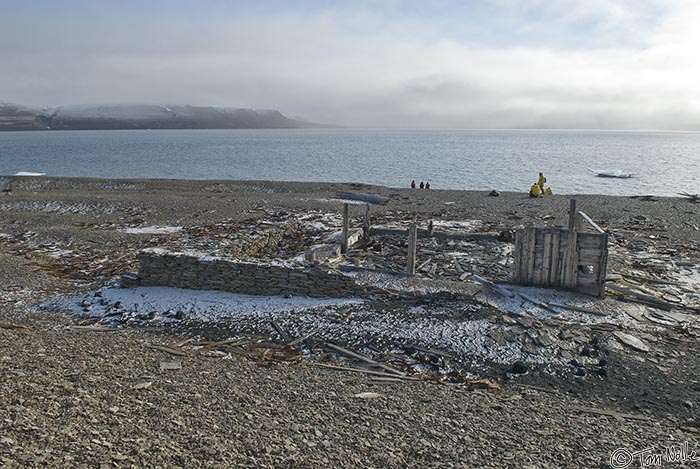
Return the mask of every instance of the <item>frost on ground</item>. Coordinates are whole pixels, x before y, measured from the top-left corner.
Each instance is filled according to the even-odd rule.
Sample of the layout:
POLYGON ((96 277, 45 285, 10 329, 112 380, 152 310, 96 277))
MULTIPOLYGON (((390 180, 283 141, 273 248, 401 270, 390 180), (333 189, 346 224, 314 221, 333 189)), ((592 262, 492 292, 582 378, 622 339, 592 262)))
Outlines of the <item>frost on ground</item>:
POLYGON ((7 202, 0 204, 0 211, 21 211, 36 212, 59 213, 65 213, 80 214, 89 213, 110 214, 119 211, 117 207, 107 205, 86 203, 67 203, 55 201, 30 202, 26 201, 21 201, 19 202, 7 202))
POLYGON ((293 337, 297 338, 312 333, 316 339, 338 342, 361 348, 370 345, 387 351, 401 346, 415 346, 441 349, 461 359, 467 358, 482 363, 509 364, 517 360, 545 364, 563 364, 562 358, 555 351, 529 354, 523 352, 521 343, 517 340, 499 344, 489 343, 489 337, 497 326, 483 317, 474 314, 478 307, 462 303, 440 304, 427 303, 412 307, 402 305, 355 299, 316 299, 301 297, 252 296, 216 291, 189 290, 166 287, 139 287, 134 289, 108 288, 77 297, 49 301, 41 305, 40 309, 87 316, 105 323, 136 325, 177 324, 184 325, 206 325, 206 330, 219 328, 232 334, 252 332, 266 334, 271 333, 270 321, 274 319, 293 337))
POLYGON ((126 228, 120 231, 129 234, 165 234, 178 233, 183 231, 183 227, 179 226, 147 226, 143 227, 132 227, 126 228))

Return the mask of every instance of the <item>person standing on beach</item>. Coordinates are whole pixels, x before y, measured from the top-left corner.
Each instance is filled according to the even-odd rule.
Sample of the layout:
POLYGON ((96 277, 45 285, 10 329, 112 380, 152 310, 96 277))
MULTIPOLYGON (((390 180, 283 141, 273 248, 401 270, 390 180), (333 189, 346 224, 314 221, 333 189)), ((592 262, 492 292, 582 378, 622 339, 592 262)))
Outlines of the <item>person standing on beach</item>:
POLYGON ((428 182, 426 182, 425 187, 425 189, 429 190, 430 188, 430 183, 428 182))
POLYGON ((415 180, 412 180, 410 186, 413 190, 414 188, 415 190, 416 186, 415 180))
POLYGON ((542 192, 543 194, 545 190, 544 185, 545 184, 547 180, 544 176, 543 172, 540 172, 537 184, 539 186, 541 194, 542 192))
POLYGON ((424 189, 425 186, 423 181, 421 181, 419 187, 420 189, 424 189))

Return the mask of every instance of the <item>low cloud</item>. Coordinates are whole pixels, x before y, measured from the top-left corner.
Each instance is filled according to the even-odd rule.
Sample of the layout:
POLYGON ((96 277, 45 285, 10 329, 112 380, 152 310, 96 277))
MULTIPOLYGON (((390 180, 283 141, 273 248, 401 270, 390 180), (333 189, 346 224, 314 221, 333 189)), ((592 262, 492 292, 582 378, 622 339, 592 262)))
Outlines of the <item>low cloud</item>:
MULTIPOLYGON (((427 18, 424 25, 415 19, 390 19, 364 10, 356 13, 327 10, 301 15, 290 12, 273 15, 183 17, 95 8, 81 14, 56 11, 40 15, 18 12, 0 19, 0 99, 35 105, 95 103, 166 103, 271 108, 319 122, 356 126, 442 128, 608 128, 631 129, 700 129, 700 66, 696 59, 700 38, 697 28, 700 10, 693 2, 658 2, 665 10, 664 20, 652 29, 634 32, 634 46, 624 45, 561 47, 557 44, 495 44, 441 35, 427 18)), ((634 31, 629 21, 631 2, 604 2, 609 10, 598 31, 618 25, 634 31)), ((560 2, 559 22, 574 25, 591 18, 593 9, 565 8, 581 2, 560 2)))

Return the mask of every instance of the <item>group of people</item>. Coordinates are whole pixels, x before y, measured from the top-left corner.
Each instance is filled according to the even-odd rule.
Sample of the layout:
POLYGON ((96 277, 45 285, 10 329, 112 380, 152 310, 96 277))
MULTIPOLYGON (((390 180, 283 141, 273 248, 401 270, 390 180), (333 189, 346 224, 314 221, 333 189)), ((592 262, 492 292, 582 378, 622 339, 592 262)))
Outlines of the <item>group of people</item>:
POLYGON ((529 193, 530 197, 538 197, 542 195, 552 195, 553 193, 550 187, 545 188, 544 185, 547 180, 543 173, 540 171, 538 179, 531 187, 529 193))
MULTIPOLYGON (((430 183, 421 181, 418 187, 421 189, 430 189, 430 183)), ((415 180, 412 180, 410 186, 413 190, 414 189, 416 188, 416 184, 415 180)))

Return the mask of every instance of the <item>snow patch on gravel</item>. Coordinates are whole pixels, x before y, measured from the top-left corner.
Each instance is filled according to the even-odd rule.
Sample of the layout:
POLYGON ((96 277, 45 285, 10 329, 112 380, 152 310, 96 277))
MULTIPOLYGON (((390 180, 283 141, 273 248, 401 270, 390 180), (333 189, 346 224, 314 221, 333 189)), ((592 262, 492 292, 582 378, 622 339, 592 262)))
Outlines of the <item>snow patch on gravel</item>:
POLYGON ((23 211, 36 212, 59 213, 71 213, 75 214, 94 213, 110 214, 117 211, 116 207, 98 204, 80 203, 74 204, 55 201, 33 202, 21 201, 23 202, 13 202, 0 204, 0 211, 23 211))
POLYGON ((181 232, 184 228, 180 226, 146 226, 144 227, 133 227, 120 230, 125 233, 132 234, 168 234, 181 232))
MULTIPOLYGON (((101 290, 102 298, 109 303, 101 307, 95 304, 90 312, 91 316, 105 316, 109 311, 111 306, 120 301, 124 310, 128 311, 151 312, 184 311, 190 319, 206 321, 235 317, 241 319, 262 314, 269 318, 270 314, 275 313, 306 310, 320 307, 360 303, 358 299, 323 299, 303 297, 253 296, 220 291, 179 289, 171 287, 140 287, 132 289, 120 288, 112 288, 101 290)), ((43 305, 73 313, 84 314, 82 302, 89 297, 81 296, 58 300, 54 300, 43 305)))

